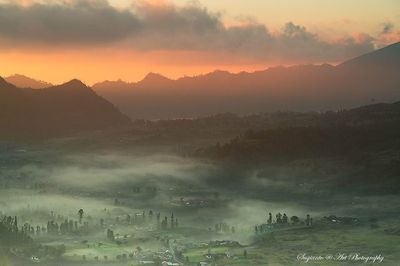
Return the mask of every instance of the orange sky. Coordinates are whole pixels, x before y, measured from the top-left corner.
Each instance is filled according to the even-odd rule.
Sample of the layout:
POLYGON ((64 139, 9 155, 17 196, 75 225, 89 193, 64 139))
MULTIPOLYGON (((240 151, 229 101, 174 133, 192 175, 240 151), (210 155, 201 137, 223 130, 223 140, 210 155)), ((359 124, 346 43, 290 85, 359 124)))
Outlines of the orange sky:
MULTIPOLYGON (((161 73, 173 79, 185 75, 194 75, 222 69, 234 72, 262 69, 278 64, 319 63, 327 62, 334 63, 364 53, 375 47, 382 46, 399 40, 400 33, 397 26, 400 22, 400 0, 387 0, 319 1, 315 0, 293 1, 248 0, 244 1, 201 1, 191 9, 187 9, 187 1, 182 0, 168 1, 141 1, 142 6, 132 7, 132 1, 122 1, 110 0, 110 6, 90 6, 90 15, 84 18, 77 16, 78 24, 71 24, 74 16, 85 8, 78 5, 76 0, 65 1, 68 8, 65 17, 72 16, 65 23, 57 18, 52 17, 45 4, 40 4, 43 11, 38 18, 48 17, 56 26, 35 23, 36 14, 30 11, 30 7, 39 1, 25 0, 21 9, 15 16, 27 17, 28 23, 19 25, 14 29, 8 30, 7 26, 0 26, 0 76, 7 76, 17 73, 58 84, 73 78, 78 78, 91 85, 97 81, 122 79, 129 81, 138 81, 149 72, 161 73), (115 22, 116 27, 106 21, 103 26, 89 27, 91 23, 98 25, 102 17, 96 20, 98 8, 103 8, 112 12, 120 11, 121 19, 115 22), (66 30, 65 35, 57 35, 58 30, 66 30), (79 29, 79 19, 82 19, 82 30, 79 29), (136 14, 131 17, 127 12, 136 14), (101 30, 109 25, 110 29, 101 30)), ((0 24, 14 26, 14 21, 0 12, 0 24)), ((0 0, 1 6, 11 2, 15 6, 17 1, 0 0)))
POLYGON ((266 64, 260 64, 256 62, 247 62, 246 59, 238 59, 234 62, 221 63, 227 58, 222 55, 214 55, 206 53, 177 51, 173 52, 158 51, 148 52, 133 52, 105 49, 96 49, 79 51, 35 52, 26 53, 15 51, 1 54, 0 69, 3 76, 8 76, 17 73, 22 73, 36 79, 45 80, 56 84, 61 83, 74 78, 78 78, 88 84, 92 85, 97 82, 105 80, 116 80, 120 79, 128 81, 138 81, 151 72, 161 73, 170 78, 175 79, 187 75, 191 76, 210 72, 216 69, 223 69, 233 72, 262 70, 270 66, 266 64))

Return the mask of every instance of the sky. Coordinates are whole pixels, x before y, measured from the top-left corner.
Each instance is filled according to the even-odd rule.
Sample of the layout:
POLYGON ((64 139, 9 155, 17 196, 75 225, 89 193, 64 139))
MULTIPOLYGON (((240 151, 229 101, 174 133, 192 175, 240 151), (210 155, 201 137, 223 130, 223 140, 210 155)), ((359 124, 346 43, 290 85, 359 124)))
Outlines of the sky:
POLYGON ((77 77, 90 85, 105 80, 117 80, 136 81, 141 79, 149 72, 160 73, 171 78, 203 74, 218 69, 234 72, 259 70, 278 65, 336 63, 374 50, 400 40, 400 0, 241 0, 202 0, 196 1, 174 0, 0 0, 0 77, 17 73, 58 84, 77 77))

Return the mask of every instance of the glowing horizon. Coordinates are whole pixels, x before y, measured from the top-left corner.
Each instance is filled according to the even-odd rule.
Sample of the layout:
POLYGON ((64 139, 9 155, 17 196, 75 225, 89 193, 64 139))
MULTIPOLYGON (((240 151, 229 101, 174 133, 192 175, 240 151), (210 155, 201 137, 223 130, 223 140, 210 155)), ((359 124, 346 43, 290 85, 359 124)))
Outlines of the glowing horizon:
POLYGON ((66 1, 22 0, 16 1, 0 0, 0 76, 5 77, 16 73, 57 84, 76 78, 90 85, 105 80, 122 80, 132 82, 140 80, 149 72, 156 72, 173 79, 207 73, 218 69, 232 72, 253 71, 279 65, 337 63, 368 52, 400 40, 400 32, 397 27, 400 22, 400 2, 391 0, 379 1, 372 0, 338 1, 320 1, 306 0, 299 2, 260 0, 238 1, 233 4, 225 0, 217 1, 205 0, 194 3, 183 0, 168 1, 162 0, 133 1, 71 0, 66 1))

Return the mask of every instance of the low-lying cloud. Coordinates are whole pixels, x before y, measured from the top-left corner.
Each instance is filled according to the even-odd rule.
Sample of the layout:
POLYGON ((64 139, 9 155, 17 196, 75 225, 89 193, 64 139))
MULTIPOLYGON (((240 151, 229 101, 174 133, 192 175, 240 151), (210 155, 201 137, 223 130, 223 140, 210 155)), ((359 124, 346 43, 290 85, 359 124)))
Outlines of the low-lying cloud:
MULTIPOLYGON (((272 32, 264 25, 253 20, 234 26, 226 26, 220 13, 210 11, 205 7, 195 3, 179 6, 165 2, 155 4, 151 2, 141 1, 133 3, 130 9, 120 9, 111 5, 105 0, 60 0, 58 1, 23 1, 24 3, 12 1, 0 4, 0 42, 3 47, 29 47, 33 46, 64 47, 78 47, 107 46, 117 43, 127 49, 136 50, 176 50, 232 53, 241 56, 255 58, 262 60, 277 60, 336 61, 368 52, 374 49, 374 38, 366 34, 360 34, 356 36, 348 36, 334 42, 324 41, 317 35, 309 31, 303 26, 288 21, 279 32, 272 32)), ((391 26, 387 25, 383 31, 391 31, 391 26)))
POLYGON ((388 22, 384 23, 383 24, 383 28, 381 34, 387 34, 392 32, 394 28, 394 25, 392 23, 388 22))

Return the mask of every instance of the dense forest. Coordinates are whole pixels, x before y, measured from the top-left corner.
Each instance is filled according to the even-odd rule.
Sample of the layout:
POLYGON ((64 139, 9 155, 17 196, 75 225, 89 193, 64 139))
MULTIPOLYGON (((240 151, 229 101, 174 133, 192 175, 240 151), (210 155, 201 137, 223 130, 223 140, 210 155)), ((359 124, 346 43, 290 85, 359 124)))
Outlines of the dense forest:
POLYGON ((216 158, 224 158, 228 157, 252 160, 286 160, 302 158, 328 157, 339 156, 343 158, 356 155, 386 151, 400 152, 400 102, 392 104, 377 104, 344 111, 310 115, 304 114, 286 114, 287 119, 279 119, 280 123, 276 124, 271 122, 270 126, 260 130, 250 129, 244 133, 225 144, 218 144, 198 151, 203 152, 216 158))

